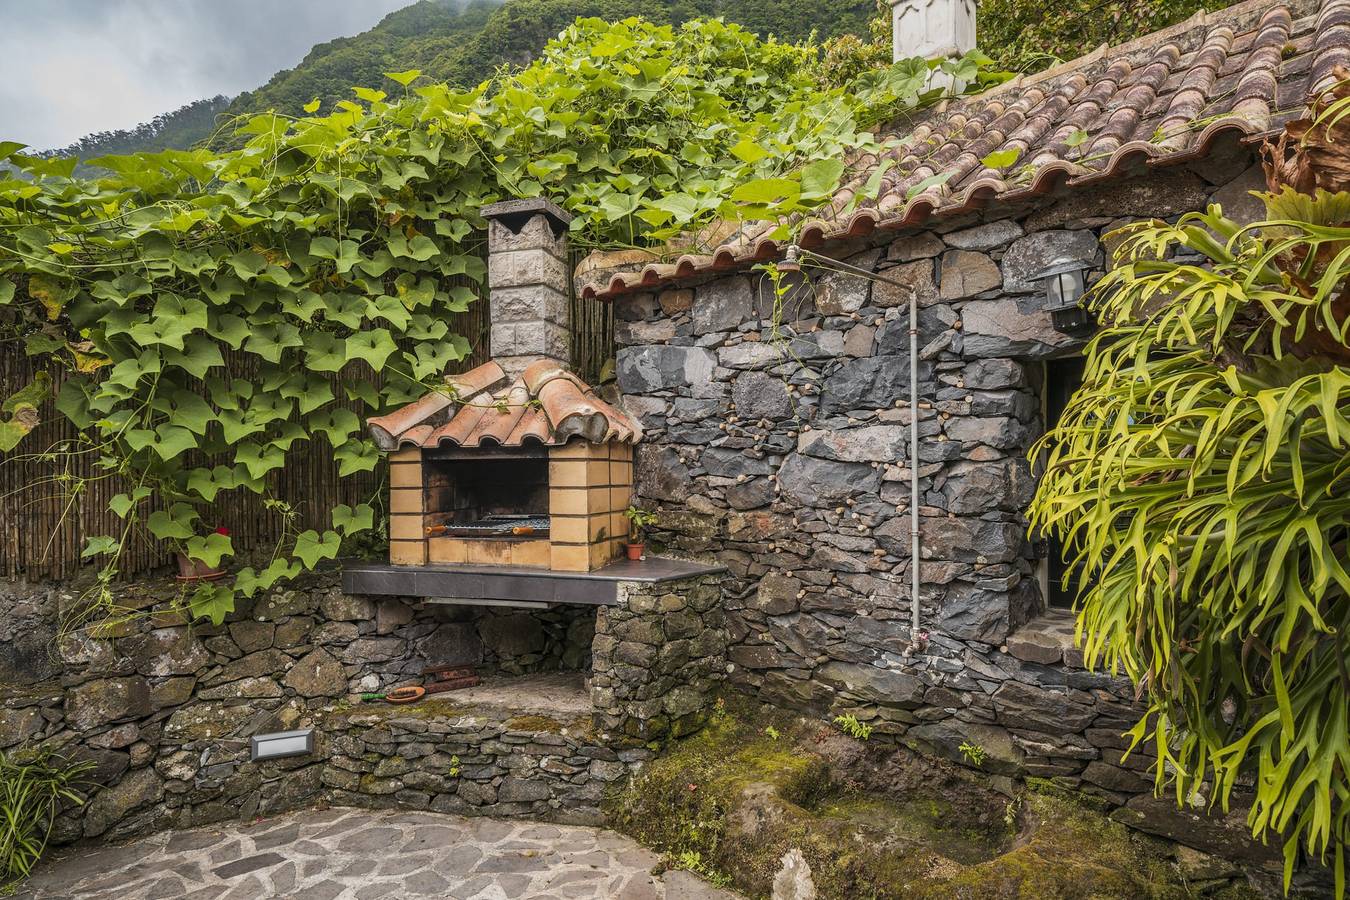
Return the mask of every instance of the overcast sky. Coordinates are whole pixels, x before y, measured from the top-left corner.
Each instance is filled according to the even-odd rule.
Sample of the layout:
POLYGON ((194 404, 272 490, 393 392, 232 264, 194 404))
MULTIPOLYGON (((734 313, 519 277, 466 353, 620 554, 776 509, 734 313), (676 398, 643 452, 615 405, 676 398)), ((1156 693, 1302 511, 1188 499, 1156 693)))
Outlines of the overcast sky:
POLYGON ((91 132, 128 128, 195 100, 220 94, 233 95, 264 83, 278 69, 294 67, 314 43, 367 30, 389 12, 413 0, 0 0, 0 140, 16 140, 41 149, 65 146, 91 132))

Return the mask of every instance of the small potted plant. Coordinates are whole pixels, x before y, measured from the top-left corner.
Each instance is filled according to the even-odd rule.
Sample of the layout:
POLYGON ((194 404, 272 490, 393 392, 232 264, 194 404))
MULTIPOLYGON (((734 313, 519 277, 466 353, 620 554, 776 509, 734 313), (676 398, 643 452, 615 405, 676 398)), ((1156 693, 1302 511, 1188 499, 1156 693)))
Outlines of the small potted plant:
MULTIPOLYGON (((201 560, 194 559, 180 551, 176 551, 175 555, 178 565, 179 573, 177 580, 183 582, 195 582, 215 580, 224 577, 227 573, 223 566, 210 566, 201 560)), ((223 526, 213 529, 212 534, 229 537, 230 531, 223 526)))
POLYGON ((631 524, 629 540, 626 546, 627 558, 631 560, 642 560, 645 556, 645 550, 644 529, 656 523, 657 517, 655 513, 631 504, 624 514, 629 520, 631 524))

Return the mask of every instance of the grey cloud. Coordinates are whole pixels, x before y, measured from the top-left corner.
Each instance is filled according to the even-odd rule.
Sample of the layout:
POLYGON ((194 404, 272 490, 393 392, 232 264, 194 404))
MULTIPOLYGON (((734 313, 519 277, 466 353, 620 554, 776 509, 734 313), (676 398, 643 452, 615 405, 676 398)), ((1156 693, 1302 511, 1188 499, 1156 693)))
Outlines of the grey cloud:
POLYGON ((295 66, 313 44, 366 30, 390 11, 410 4, 410 0, 0 0, 0 139, 17 140, 39 148, 63 146, 88 133, 130 127, 195 100, 223 93, 232 95, 264 83, 276 70, 295 66))

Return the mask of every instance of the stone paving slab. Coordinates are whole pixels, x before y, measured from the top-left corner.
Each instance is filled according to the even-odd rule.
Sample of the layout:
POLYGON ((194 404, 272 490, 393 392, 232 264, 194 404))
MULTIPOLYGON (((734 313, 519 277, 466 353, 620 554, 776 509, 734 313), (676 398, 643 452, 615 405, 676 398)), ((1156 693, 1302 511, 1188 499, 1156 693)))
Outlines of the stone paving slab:
POLYGON ((304 811, 251 824, 231 824, 160 834, 124 844, 67 849, 53 853, 17 895, 22 900, 254 900, 267 897, 294 900, 367 900, 415 898, 452 898, 456 900, 611 900, 735 900, 734 894, 712 887, 683 871, 652 876, 660 857, 629 839, 605 829, 483 818, 465 818, 425 812, 331 809, 304 811))

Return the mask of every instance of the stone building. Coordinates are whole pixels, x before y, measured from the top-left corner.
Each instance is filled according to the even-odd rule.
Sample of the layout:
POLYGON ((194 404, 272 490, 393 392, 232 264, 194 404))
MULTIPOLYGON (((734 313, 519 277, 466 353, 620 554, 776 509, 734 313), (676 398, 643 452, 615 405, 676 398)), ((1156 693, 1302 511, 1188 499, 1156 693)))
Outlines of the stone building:
MULTIPOLYGON (((394 459, 396 540, 391 565, 351 566, 247 601, 220 626, 189 625, 171 606, 172 585, 127 587, 118 600, 137 615, 87 631, 58 634, 56 624, 78 607, 78 591, 55 585, 0 587, 0 751, 34 740, 63 748, 96 764, 91 803, 57 819, 57 839, 104 838, 327 801, 566 819, 597 819, 603 792, 652 755, 650 744, 697 729, 723 684, 792 710, 854 714, 885 738, 963 763, 962 742, 980 745, 993 776, 1035 776, 1098 795, 1120 821, 1224 854, 1246 843, 1243 811, 1208 817, 1153 797, 1148 754, 1120 758, 1136 714, 1128 685, 1080 667, 1057 582, 1057 550, 1028 539, 1025 510, 1036 481, 1028 450, 1072 389, 1086 333, 1056 323, 1042 274, 1055 269, 1101 278, 1112 228, 1144 217, 1174 218, 1215 201, 1241 221, 1260 216, 1258 147, 1350 58, 1350 0, 1253 0, 939 108, 900 132, 885 155, 855 159, 838 197, 794 231, 801 249, 864 272, 812 272, 778 299, 756 263, 784 259, 789 248, 756 225, 673 259, 629 253, 591 256, 576 272, 577 292, 615 305, 619 409, 560 368, 567 362, 567 259, 557 207, 507 204, 492 225, 492 366, 460 377, 460 389, 506 418, 485 421, 433 399, 377 433, 394 459), (510 449, 532 489, 510 514, 551 520, 548 541, 533 530, 470 546, 427 529, 478 527, 450 513, 501 514, 498 494, 473 505, 426 474, 445 459, 510 449), (495 677, 531 679, 532 691, 488 689, 406 710, 360 705, 359 695, 406 683, 448 661, 470 661, 495 677), (679 559, 644 569, 615 569, 629 484, 661 516, 654 539, 679 559), (314 751, 270 761, 251 758, 251 737, 309 729, 314 751), (920 519, 919 595, 911 596, 912 512, 920 519), (1002 149, 1017 154, 998 170, 981 162, 1002 149), (910 302, 918 309, 912 355, 910 302)), ((897 28, 898 52, 956 53, 970 46, 970 2, 895 0, 897 20, 930 29, 897 28)))
MULTIPOLYGON (((1077 383, 1087 333, 1055 322, 1043 275, 1052 268, 1081 271, 1089 284, 1104 274, 1111 230, 1142 218, 1170 219, 1215 202, 1240 222, 1261 217, 1259 146, 1350 58, 1350 3, 1333 0, 1273 4, 1254 0, 960 100, 897 132, 891 150, 853 160, 836 199, 793 230, 800 247, 872 274, 869 278, 822 268, 776 303, 772 283, 754 264, 782 260, 789 249, 762 224, 734 233, 713 248, 669 258, 631 253, 591 256, 577 270, 577 290, 616 305, 618 382, 625 408, 646 432, 636 460, 637 491, 660 515, 661 538, 681 554, 717 560, 732 569, 721 590, 729 631, 730 683, 774 704, 853 713, 907 744, 960 761, 963 741, 983 746, 995 772, 1045 777, 1104 797, 1119 818, 1177 838, 1200 828, 1199 817, 1152 797, 1151 758, 1143 752, 1121 762, 1122 732, 1137 719, 1128 685, 1082 669, 1060 580, 1060 549, 1029 539, 1025 511, 1037 479, 1027 453, 1077 383), (912 628, 910 513, 917 503, 920 524, 919 633, 912 628), (918 409, 910 405, 910 299, 917 305, 918 409), (998 151, 1014 151, 1011 164, 992 170, 981 161, 998 151), (909 425, 917 413, 919 442, 911 447, 909 425), (880 176, 878 196, 866 196, 866 184, 880 176)), ((930 43, 962 50, 963 17, 927 4, 930 27, 951 27, 950 39, 930 43)), ((914 13, 909 2, 897 3, 897 19, 914 13)))

